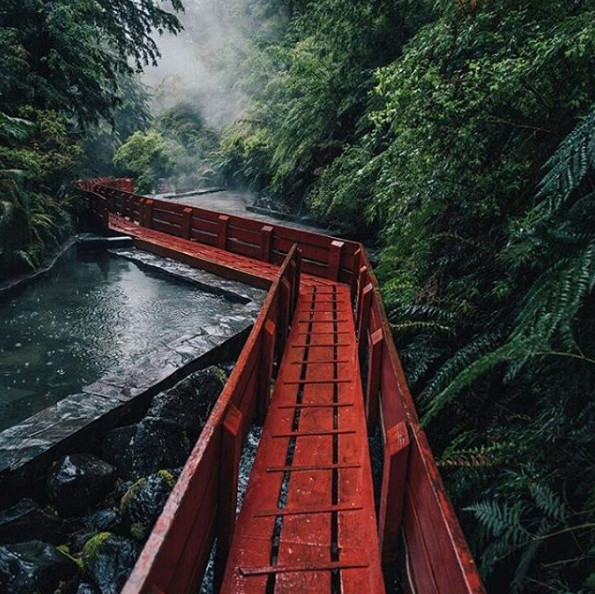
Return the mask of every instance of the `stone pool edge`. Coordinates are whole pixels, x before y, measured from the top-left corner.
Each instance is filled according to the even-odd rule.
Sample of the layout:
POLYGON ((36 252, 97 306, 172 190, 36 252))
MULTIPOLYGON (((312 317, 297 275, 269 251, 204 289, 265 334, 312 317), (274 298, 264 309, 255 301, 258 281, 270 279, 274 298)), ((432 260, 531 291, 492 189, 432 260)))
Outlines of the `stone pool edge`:
MULTIPOLYGON (((195 371, 236 358, 243 346, 251 329, 252 323, 242 330, 216 344, 212 337, 203 335, 195 337, 196 356, 191 356, 189 346, 192 339, 178 339, 179 344, 192 359, 178 367, 163 365, 165 353, 163 348, 148 355, 137 365, 127 368, 125 372, 140 377, 146 377, 148 385, 144 386, 125 385, 117 386, 115 373, 110 384, 104 378, 30 417, 19 424, 0 432, 0 508, 8 507, 24 496, 34 496, 42 488, 48 466, 56 459, 68 453, 92 451, 104 433, 124 421, 142 413, 155 395, 171 387, 195 371), (149 368, 153 370, 153 377, 147 376, 145 372, 149 368)), ((124 380, 124 372, 120 376, 124 380)))
POLYGON ((76 236, 71 236, 59 246, 53 254, 44 262, 42 266, 30 272, 24 273, 0 282, 0 301, 9 300, 23 291, 31 284, 39 280, 52 270, 61 257, 65 255, 77 242, 76 236))
MULTIPOLYGON (((213 332, 203 329, 183 336, 141 358, 136 364, 106 375, 90 385, 29 417, 20 423, 0 432, 0 508, 6 507, 26 496, 34 496, 43 486, 47 469, 54 460, 67 453, 92 451, 104 433, 124 421, 142 413, 156 394, 171 387, 195 371, 237 358, 250 332, 266 292, 234 281, 229 281, 206 272, 134 249, 113 250, 105 247, 114 256, 124 257, 139 266, 179 281, 189 282, 202 289, 244 305, 239 315, 235 315, 234 327, 216 327, 213 332), (226 285, 220 290, 213 286, 214 282, 226 285)), ((37 271, 35 279, 48 272, 63 255, 77 243, 74 237, 61 248, 45 271, 37 271)))

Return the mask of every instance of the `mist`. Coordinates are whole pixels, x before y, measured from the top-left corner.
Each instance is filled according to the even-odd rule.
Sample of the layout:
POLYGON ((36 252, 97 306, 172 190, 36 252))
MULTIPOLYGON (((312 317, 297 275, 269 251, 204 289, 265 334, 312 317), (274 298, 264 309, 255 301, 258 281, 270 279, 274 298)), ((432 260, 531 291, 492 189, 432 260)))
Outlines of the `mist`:
POLYGON ((178 15, 184 27, 183 31, 177 36, 167 34, 156 39, 162 55, 158 67, 148 67, 142 78, 153 95, 153 110, 156 114, 183 102, 198 102, 206 123, 210 128, 220 129, 228 125, 238 118, 246 103, 246 98, 242 92, 240 82, 245 76, 243 65, 246 57, 251 52, 251 41, 266 29, 266 19, 259 16, 255 10, 256 2, 249 0, 184 0, 185 12, 178 15))

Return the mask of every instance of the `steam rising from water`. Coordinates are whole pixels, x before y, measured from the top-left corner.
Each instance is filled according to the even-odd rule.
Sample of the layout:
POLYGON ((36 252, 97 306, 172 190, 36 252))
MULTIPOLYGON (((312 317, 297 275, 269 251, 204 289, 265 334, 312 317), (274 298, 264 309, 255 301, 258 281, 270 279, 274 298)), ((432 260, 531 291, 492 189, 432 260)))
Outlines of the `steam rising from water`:
POLYGON ((249 39, 259 26, 251 8, 252 2, 248 0, 184 0, 185 12, 178 15, 185 29, 177 36, 167 34, 157 40, 163 56, 157 68, 148 68, 144 76, 144 81, 154 93, 154 111, 158 113, 183 101, 198 102, 208 125, 215 128, 222 128, 236 119, 241 111, 244 99, 237 83, 241 76, 241 62, 249 48, 249 39))

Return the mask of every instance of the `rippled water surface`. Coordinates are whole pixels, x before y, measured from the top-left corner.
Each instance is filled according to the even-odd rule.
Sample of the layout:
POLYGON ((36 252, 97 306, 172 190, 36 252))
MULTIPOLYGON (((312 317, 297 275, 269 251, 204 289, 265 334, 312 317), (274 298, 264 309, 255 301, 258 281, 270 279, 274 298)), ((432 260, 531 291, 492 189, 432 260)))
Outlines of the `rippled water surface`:
POLYGON ((117 368, 131 365, 140 357, 208 323, 213 313, 231 313, 235 306, 224 298, 204 293, 189 285, 146 273, 131 262, 104 254, 81 260, 72 249, 42 281, 32 286, 11 301, 0 303, 0 430, 16 423, 89 384, 117 368))

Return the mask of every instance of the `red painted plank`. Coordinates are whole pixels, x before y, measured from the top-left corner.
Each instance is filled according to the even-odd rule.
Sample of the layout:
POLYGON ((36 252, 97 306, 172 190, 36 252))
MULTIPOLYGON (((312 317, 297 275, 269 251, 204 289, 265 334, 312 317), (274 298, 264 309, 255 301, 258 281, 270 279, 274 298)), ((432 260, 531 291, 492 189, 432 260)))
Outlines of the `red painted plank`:
POLYGON ((383 591, 367 436, 361 385, 357 377, 358 371, 354 326, 348 301, 348 289, 324 287, 317 296, 314 289, 304 287, 298 306, 297 319, 308 320, 311 310, 318 323, 307 325, 307 337, 302 324, 294 324, 288 340, 288 348, 296 342, 302 346, 285 350, 273 397, 273 403, 266 421, 229 558, 222 592, 263 592, 268 581, 274 581, 276 592, 331 592, 333 579, 338 579, 346 592, 383 591), (278 516, 279 533, 273 534, 274 524, 262 525, 262 519, 273 519, 272 512, 279 504, 280 480, 288 475, 287 495, 278 516), (329 332, 347 332, 352 340, 343 346, 328 346, 329 332), (295 445, 287 459, 288 437, 274 437, 294 434, 295 445), (334 578, 328 567, 338 561, 343 564, 334 578), (280 470, 289 464, 296 465, 299 471, 286 474, 280 470), (279 540, 278 552, 274 556, 271 539, 275 535, 279 540), (350 407, 329 407, 337 399, 350 407), (301 400, 299 418, 294 413, 298 396, 301 400), (335 442, 338 448, 338 461, 333 463, 335 442), (258 536, 261 548, 255 551, 253 543, 258 536), (338 483, 334 490, 334 472, 338 483), (335 306, 329 311, 329 301, 335 306), (268 567, 271 573, 261 570, 268 567))

